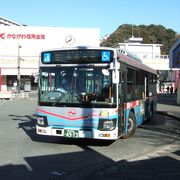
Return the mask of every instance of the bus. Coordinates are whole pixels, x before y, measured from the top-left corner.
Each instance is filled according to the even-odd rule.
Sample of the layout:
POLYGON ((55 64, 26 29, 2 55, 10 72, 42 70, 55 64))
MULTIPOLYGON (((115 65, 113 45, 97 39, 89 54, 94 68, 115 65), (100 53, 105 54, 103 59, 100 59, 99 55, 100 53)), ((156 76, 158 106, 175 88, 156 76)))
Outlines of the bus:
POLYGON ((110 140, 116 140, 119 138, 128 138, 133 136, 137 127, 141 125, 145 120, 153 118, 156 111, 157 100, 156 85, 156 71, 143 64, 141 60, 124 50, 104 47, 76 47, 72 48, 66 48, 43 51, 40 56, 38 90, 37 120, 36 129, 36 134, 72 138, 84 138, 110 140))

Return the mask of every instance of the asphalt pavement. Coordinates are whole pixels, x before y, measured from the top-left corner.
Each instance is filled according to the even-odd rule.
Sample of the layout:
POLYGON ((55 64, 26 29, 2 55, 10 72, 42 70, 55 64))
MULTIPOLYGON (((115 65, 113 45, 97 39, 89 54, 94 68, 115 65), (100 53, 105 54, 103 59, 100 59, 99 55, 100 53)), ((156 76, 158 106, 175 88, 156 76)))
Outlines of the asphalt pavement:
POLYGON ((157 113, 158 113, 169 116, 170 117, 174 118, 178 120, 180 120, 180 105, 177 104, 176 99, 176 94, 164 93, 160 94, 158 94, 158 100, 157 113))
MULTIPOLYGON (((147 155, 142 156, 131 160, 132 161, 123 161, 115 162, 114 165, 97 171, 88 176, 86 179, 90 180, 91 179, 95 180, 99 179, 108 180, 149 180, 154 179, 152 180, 157 180, 161 179, 166 180, 180 180, 180 134, 178 139, 169 145, 147 155)), ((176 94, 158 94, 158 99, 157 112, 165 116, 168 116, 177 120, 180 121, 180 105, 177 105, 176 100, 176 94)))
MULTIPOLYGON (((180 134, 173 143, 167 146, 161 148, 149 154, 145 154, 137 158, 132 159, 129 161, 123 160, 116 162, 108 167, 100 169, 97 171, 92 173, 83 179, 88 180, 92 179, 94 180, 98 179, 109 180, 132 180, 136 179, 141 180, 157 180, 161 179, 166 180, 180 180, 180 134)), ((158 113, 164 116, 168 116, 180 122, 180 105, 177 105, 176 100, 176 94, 168 94, 164 93, 162 94, 158 94, 157 114, 158 113)), ((36 91, 27 93, 19 95, 19 98, 37 98, 37 92, 36 91)))

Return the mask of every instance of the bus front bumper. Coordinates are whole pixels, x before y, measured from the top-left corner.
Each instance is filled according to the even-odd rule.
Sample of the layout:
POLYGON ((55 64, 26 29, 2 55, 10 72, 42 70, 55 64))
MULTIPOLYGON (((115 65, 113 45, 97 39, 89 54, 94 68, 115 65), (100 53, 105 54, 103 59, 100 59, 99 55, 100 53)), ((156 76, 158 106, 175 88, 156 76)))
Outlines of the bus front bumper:
POLYGON ((102 131, 94 129, 90 130, 77 129, 73 128, 61 128, 47 127, 43 127, 36 125, 36 133, 40 135, 58 136, 62 137, 73 138, 82 138, 99 139, 114 140, 118 139, 118 130, 116 127, 114 130, 110 131, 102 131))

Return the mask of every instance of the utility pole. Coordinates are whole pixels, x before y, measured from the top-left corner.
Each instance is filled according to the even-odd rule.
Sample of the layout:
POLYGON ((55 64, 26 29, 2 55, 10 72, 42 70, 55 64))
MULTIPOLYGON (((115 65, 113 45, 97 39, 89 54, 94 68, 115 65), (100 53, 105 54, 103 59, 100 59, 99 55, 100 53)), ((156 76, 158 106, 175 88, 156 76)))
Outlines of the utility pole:
POLYGON ((17 77, 18 83, 18 93, 20 93, 21 77, 20 76, 20 58, 21 60, 20 55, 20 48, 22 48, 22 46, 18 44, 18 51, 17 64, 17 68, 18 72, 16 73, 18 73, 17 77))
POLYGON ((133 28, 134 25, 132 23, 132 36, 130 37, 134 38, 134 28, 133 30, 134 26, 133 28))

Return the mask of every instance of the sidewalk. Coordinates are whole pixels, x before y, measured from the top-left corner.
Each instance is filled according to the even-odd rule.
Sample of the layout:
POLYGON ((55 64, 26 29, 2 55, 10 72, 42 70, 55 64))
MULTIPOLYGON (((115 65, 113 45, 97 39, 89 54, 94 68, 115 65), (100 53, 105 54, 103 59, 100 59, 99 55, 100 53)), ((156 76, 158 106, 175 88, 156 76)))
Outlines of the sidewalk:
MULTIPOLYGON (((112 166, 104 168, 93 173, 84 179, 91 180, 89 179, 97 180, 101 179, 106 180, 158 180, 180 180, 180 141, 178 140, 174 143, 169 145, 149 154, 142 155, 141 157, 136 158, 129 161, 124 160, 116 162, 112 166)), ((176 104, 176 94, 158 94, 158 100, 157 113, 158 113, 175 118, 176 120, 180 120, 180 106, 176 104)))
POLYGON ((95 172, 87 177, 86 180, 101 180, 99 179, 106 180, 179 180, 180 178, 180 151, 179 149, 180 145, 180 141, 178 141, 175 145, 171 145, 166 148, 163 148, 155 152, 140 157, 135 159, 130 159, 132 160, 128 161, 123 160, 119 162, 115 162, 114 165, 95 172))
POLYGON ((170 117, 174 118, 178 120, 180 120, 180 105, 177 105, 176 100, 176 94, 168 94, 164 93, 162 94, 158 94, 158 100, 157 109, 157 113, 158 113, 169 116, 170 117))
POLYGON ((35 90, 28 92, 22 91, 19 93, 13 93, 13 99, 37 99, 38 98, 37 95, 38 94, 37 90, 35 90))

